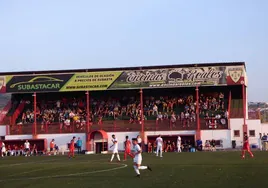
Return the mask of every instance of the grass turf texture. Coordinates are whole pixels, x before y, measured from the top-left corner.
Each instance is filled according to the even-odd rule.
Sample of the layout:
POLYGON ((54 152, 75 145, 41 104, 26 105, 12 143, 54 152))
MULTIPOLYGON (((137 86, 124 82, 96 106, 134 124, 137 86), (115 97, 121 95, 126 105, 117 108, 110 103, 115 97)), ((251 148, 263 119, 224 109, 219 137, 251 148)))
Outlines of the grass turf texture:
POLYGON ((35 187, 42 188, 62 187, 67 188, 72 187, 87 188, 94 187, 117 188, 148 187, 161 188, 166 187, 170 188, 185 187, 190 188, 203 187, 224 188, 228 187, 232 188, 239 187, 249 188, 267 185, 266 177, 268 173, 268 152, 255 152, 255 158, 252 159, 248 157, 242 161, 240 157, 240 152, 199 152, 197 153, 164 153, 164 158, 158 158, 151 154, 143 154, 143 165, 150 164, 154 171, 141 170, 141 178, 136 178, 131 159, 126 162, 116 163, 109 163, 110 155, 87 155, 77 156, 73 159, 69 159, 65 156, 22 157, 8 157, 0 160, 0 188, 23 187, 31 188, 35 187))

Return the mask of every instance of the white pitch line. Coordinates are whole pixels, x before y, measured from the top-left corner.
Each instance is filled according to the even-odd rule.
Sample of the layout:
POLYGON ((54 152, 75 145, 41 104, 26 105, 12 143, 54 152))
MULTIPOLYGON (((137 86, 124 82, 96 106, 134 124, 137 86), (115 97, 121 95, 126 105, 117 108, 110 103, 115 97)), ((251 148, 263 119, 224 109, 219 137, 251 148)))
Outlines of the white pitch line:
POLYGON ((45 162, 60 161, 55 159, 53 160, 45 160, 39 161, 29 162, 21 163, 17 163, 13 164, 15 163, 12 164, 0 165, 0 168, 10 167, 15 166, 19 166, 27 164, 31 164, 42 163, 43 164, 45 162))
MULTIPOLYGON (((0 180, 0 182, 12 181, 27 180, 33 180, 46 179, 55 178, 68 177, 80 175, 93 174, 97 173, 108 172, 117 170, 122 169, 127 167, 129 165, 123 164, 118 164, 116 165, 121 165, 123 166, 108 169, 92 171, 87 172, 75 173, 63 175, 46 176, 32 177, 26 178, 10 179, 4 180, 0 180)), ((115 163, 108 163, 111 164, 117 164, 115 163)))
MULTIPOLYGON (((78 164, 82 164, 86 163, 86 164, 90 163, 99 162, 105 159, 100 159, 102 160, 91 160, 75 163, 70 163, 67 165, 66 166, 66 162, 62 163, 41 163, 44 164, 64 164, 64 167, 78 164)), ((25 171, 20 173, 12 174, 5 177, 11 177, 19 175, 28 174, 34 172, 36 172, 46 170, 50 170, 54 168, 60 168, 58 167, 54 167, 52 168, 40 169, 28 171, 25 171)), ((61 161, 59 160, 46 160, 49 161, 61 161)), ((28 163, 20 163, 23 164, 30 164, 28 163)), ((106 159, 105 160, 106 162, 106 159)))
MULTIPOLYGON (((19 173, 6 176, 7 177, 12 177, 16 176, 30 173, 35 172, 41 171, 45 169, 36 169, 38 170, 27 171, 19 173)), ((49 168, 49 170, 52 169, 54 168, 49 168)))

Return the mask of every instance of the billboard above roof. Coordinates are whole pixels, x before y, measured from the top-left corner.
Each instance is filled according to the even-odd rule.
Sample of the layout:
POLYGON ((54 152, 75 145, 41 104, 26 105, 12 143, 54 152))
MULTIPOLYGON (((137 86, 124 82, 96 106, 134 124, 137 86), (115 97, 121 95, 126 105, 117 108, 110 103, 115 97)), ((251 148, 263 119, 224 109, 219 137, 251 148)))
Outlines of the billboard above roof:
POLYGON ((93 72, 59 73, 27 75, 0 76, 0 91, 10 93, 21 93, 44 92, 55 92, 78 91, 114 90, 147 88, 161 88, 184 87, 192 87, 197 85, 204 86, 214 86, 237 85, 245 84, 245 67, 240 65, 241 66, 217 66, 195 67, 180 67, 138 70, 103 71, 93 72))

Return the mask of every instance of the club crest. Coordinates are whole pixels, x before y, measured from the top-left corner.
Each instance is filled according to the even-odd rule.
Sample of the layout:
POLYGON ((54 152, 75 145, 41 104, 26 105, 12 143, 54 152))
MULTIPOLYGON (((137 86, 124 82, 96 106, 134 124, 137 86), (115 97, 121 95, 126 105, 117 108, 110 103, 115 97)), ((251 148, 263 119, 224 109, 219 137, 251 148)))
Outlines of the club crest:
POLYGON ((234 69, 230 69, 228 70, 230 78, 234 81, 233 82, 237 83, 239 81, 243 74, 243 70, 240 68, 236 68, 234 69))

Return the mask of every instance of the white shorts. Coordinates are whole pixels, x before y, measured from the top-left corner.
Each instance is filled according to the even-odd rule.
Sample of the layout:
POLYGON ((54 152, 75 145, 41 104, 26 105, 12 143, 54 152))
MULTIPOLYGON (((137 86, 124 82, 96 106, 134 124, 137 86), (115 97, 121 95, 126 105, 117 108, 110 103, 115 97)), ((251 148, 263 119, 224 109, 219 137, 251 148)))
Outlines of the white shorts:
POLYGON ((133 162, 139 165, 141 165, 142 161, 142 157, 134 157, 133 162))
POLYGON ((113 149, 113 154, 114 154, 118 153, 118 149, 113 149))
POLYGON ((1 152, 5 153, 6 152, 6 148, 4 147, 2 147, 2 151, 1 152))
POLYGON ((159 149, 163 148, 163 146, 161 145, 157 145, 158 150, 159 149))

